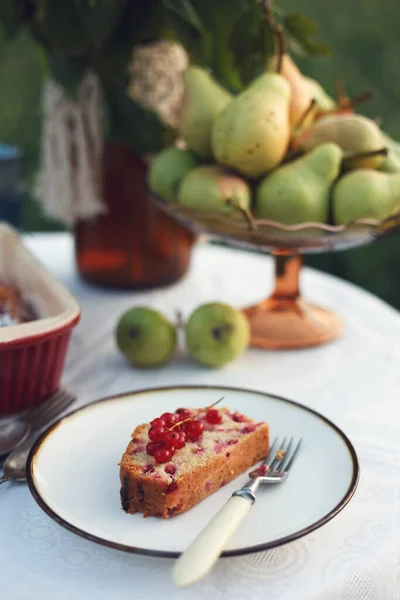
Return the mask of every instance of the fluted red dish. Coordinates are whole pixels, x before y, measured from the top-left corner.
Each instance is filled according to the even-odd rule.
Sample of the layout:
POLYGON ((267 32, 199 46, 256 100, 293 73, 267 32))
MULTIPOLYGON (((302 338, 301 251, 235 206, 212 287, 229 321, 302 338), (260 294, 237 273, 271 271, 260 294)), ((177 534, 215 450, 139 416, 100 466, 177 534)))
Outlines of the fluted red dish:
POLYGON ((81 311, 77 302, 64 286, 50 273, 35 258, 24 246, 16 230, 5 224, 0 222, 0 276, 16 285, 32 306, 38 318, 28 322, 0 328, 0 418, 21 412, 39 403, 58 389, 64 365, 72 328, 78 323, 81 311))

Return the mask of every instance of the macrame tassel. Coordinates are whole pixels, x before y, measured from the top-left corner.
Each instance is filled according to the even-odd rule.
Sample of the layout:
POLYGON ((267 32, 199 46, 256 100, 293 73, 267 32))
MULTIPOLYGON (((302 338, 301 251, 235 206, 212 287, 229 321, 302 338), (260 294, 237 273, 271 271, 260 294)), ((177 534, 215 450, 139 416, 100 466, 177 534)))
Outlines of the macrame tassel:
POLYGON ((41 167, 35 190, 35 194, 42 204, 44 211, 48 216, 70 225, 81 219, 89 219, 107 211, 102 194, 102 173, 103 133, 101 115, 101 95, 99 82, 95 74, 88 72, 82 80, 76 100, 71 100, 60 85, 51 79, 45 84, 43 94, 43 125, 41 167))
POLYGON ((132 59, 129 69, 131 79, 128 87, 128 91, 132 98, 146 107, 156 111, 163 120, 173 128, 178 128, 184 93, 183 73, 189 65, 189 57, 186 51, 179 43, 163 40, 155 42, 136 46, 133 52, 132 59))

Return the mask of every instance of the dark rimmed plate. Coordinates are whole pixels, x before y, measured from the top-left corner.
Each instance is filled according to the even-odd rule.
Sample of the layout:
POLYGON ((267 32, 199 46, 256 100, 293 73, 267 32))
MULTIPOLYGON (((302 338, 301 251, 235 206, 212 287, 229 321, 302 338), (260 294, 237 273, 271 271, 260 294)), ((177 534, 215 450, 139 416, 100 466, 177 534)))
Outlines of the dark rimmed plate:
POLYGON ((223 556, 233 556, 269 549, 297 539, 319 528, 339 513, 354 495, 359 477, 359 466, 355 450, 346 435, 334 424, 318 413, 300 404, 265 393, 243 389, 214 386, 179 386, 144 390, 106 398, 73 412, 48 429, 33 448, 28 461, 28 484, 34 498, 46 513, 65 528, 89 540, 123 551, 174 558, 187 546, 234 491, 248 480, 247 472, 221 489, 188 512, 167 520, 125 514, 120 507, 118 463, 136 425, 150 420, 165 411, 172 411, 181 406, 194 407, 207 406, 223 395, 223 405, 246 414, 254 419, 268 421, 272 436, 287 434, 304 437, 302 449, 290 476, 282 486, 264 486, 257 494, 257 502, 227 547, 223 556))

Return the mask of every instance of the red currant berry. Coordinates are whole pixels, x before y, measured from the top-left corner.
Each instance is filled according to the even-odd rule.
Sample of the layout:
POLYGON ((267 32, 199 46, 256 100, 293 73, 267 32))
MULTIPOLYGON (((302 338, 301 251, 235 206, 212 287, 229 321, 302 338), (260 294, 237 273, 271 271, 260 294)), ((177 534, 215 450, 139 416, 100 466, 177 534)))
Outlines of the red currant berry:
POLYGON ((150 427, 148 434, 149 439, 154 442, 159 442, 163 441, 164 437, 166 431, 164 427, 157 426, 155 427, 150 427))
POLYGON ((148 464, 143 467, 143 472, 144 474, 148 473, 152 473, 155 470, 153 466, 149 464, 148 464))
POLYGON ((176 412, 179 416, 179 420, 183 420, 191 416, 191 411, 188 409, 184 408, 180 408, 176 410, 176 412))
POLYGON ((178 484, 174 481, 173 481, 169 484, 168 488, 167 493, 170 493, 174 491, 178 488, 178 484))
POLYGON ((172 413, 167 413, 169 412, 162 414, 161 419, 166 423, 164 424, 168 427, 172 427, 175 423, 177 423, 179 419, 177 415, 172 413))
POLYGON ((245 420, 245 419, 244 415, 243 415, 237 411, 231 415, 231 418, 236 422, 244 422, 245 420))
POLYGON ((148 455, 153 456, 154 456, 154 453, 157 449, 159 447, 157 443, 153 442, 149 442, 146 446, 146 451, 148 455))
POLYGON ((151 426, 155 427, 160 426, 160 427, 164 427, 166 426, 166 422, 164 421, 162 417, 160 418, 156 418, 151 421, 151 426))
POLYGON ((206 415, 206 419, 209 424, 217 424, 221 423, 222 419, 222 415, 221 414, 218 410, 214 409, 211 409, 207 411, 206 415))
POLYGON ((188 423, 190 422, 188 420, 187 422, 183 422, 179 427, 180 433, 186 433, 188 423))
POLYGON ((163 442, 163 446, 168 449, 174 448, 175 447, 175 443, 179 438, 179 433, 173 430, 171 431, 167 431, 164 437, 163 442))
POLYGON ((154 455, 154 459, 155 459, 157 463, 165 463, 169 461, 171 457, 171 451, 166 449, 167 448, 160 447, 155 451, 154 455))
POLYGON ((176 450, 180 449, 184 447, 186 443, 186 436, 184 432, 178 434, 178 438, 174 440, 174 447, 176 450))
POLYGON ((199 438, 203 432, 204 428, 204 424, 200 421, 196 420, 192 421, 187 422, 186 431, 187 437, 195 440, 199 438))
POLYGON ((166 473, 171 475, 175 474, 176 470, 176 467, 174 465, 170 464, 168 465, 166 465, 165 469, 164 469, 166 473))

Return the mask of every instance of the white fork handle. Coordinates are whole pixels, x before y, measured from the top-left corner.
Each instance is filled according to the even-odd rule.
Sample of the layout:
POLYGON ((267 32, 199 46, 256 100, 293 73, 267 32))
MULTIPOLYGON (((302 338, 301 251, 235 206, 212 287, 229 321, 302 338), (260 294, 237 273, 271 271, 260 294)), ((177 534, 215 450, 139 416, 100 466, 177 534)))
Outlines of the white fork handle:
POLYGON ((179 586, 185 586, 191 584, 205 576, 212 567, 222 552, 227 542, 237 529, 243 519, 249 511, 252 506, 251 502, 245 498, 240 496, 232 496, 176 561, 173 568, 172 577, 175 584, 179 586))

